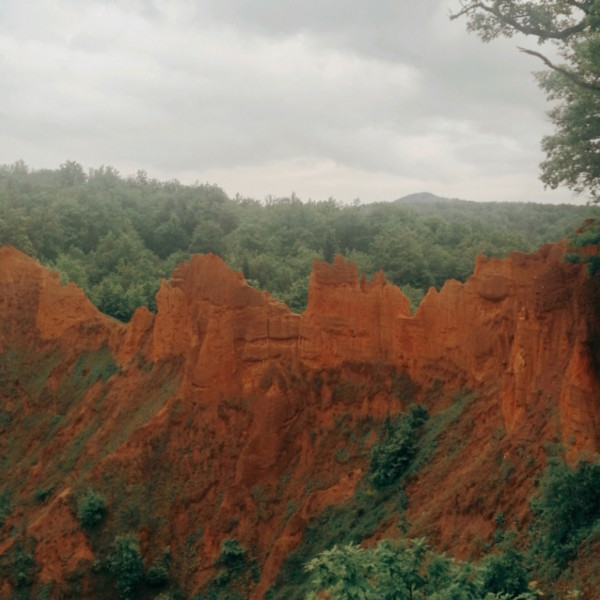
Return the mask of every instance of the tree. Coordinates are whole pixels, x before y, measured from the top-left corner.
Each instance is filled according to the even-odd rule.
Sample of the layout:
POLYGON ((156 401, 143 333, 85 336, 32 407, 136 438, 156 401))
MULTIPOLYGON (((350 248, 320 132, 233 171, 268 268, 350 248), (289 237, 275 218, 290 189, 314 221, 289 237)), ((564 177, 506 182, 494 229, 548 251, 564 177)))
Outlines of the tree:
POLYGON ((106 512, 106 502, 104 496, 95 490, 90 489, 77 500, 77 516, 83 527, 93 528, 103 521, 106 512))
MULTIPOLYGON (((342 547, 335 546, 330 550, 326 550, 307 563, 305 567, 311 578, 311 588, 310 599, 327 598, 331 600, 414 600, 418 599, 441 600, 508 600, 514 596, 487 594, 483 584, 482 570, 467 563, 460 563, 442 554, 436 554, 423 538, 415 539, 402 539, 395 542, 388 540, 379 541, 374 548, 364 548, 350 544, 342 547)), ((529 600, 528 596, 520 596, 519 600, 529 600)))
POLYGON ((461 0, 461 9, 451 15, 452 19, 464 17, 468 20, 467 30, 477 33, 485 43, 500 36, 511 37, 517 33, 537 38, 538 44, 550 43, 555 46, 559 59, 550 58, 549 54, 526 48, 520 50, 541 60, 549 70, 537 75, 539 84, 546 92, 548 99, 557 102, 548 114, 556 129, 555 134, 543 138, 542 147, 548 157, 541 165, 542 173, 541 178, 547 187, 554 188, 564 185, 578 193, 588 192, 596 203, 600 200, 600 0, 549 0, 542 2, 535 0, 461 0))
POLYGON ((522 554, 512 548, 510 548, 504 552, 489 555, 483 562, 483 570, 484 584, 486 591, 493 593, 515 595, 526 593, 529 588, 527 571, 524 564, 524 558, 522 554))
POLYGON ((318 598, 317 593, 321 590, 326 590, 328 597, 337 600, 362 600, 373 596, 374 588, 371 582, 374 565, 369 556, 369 551, 365 551, 361 546, 350 544, 343 547, 334 546, 332 549, 324 551, 316 558, 310 561, 305 567, 312 577, 313 592, 308 598, 318 598))
POLYGON ((429 418, 428 411, 420 405, 411 405, 406 414, 399 415, 393 421, 388 418, 385 423, 378 442, 373 444, 370 454, 370 468, 372 484, 378 489, 384 489, 396 484, 408 469, 416 453, 417 443, 420 428, 429 418))
POLYGON ((531 499, 531 508, 534 519, 531 527, 534 541, 534 549, 541 557, 540 563, 545 565, 546 570, 550 570, 552 565, 556 566, 555 575, 561 573, 569 562, 576 554, 581 544, 588 536, 593 540, 597 540, 600 520, 600 499, 597 492, 600 487, 600 459, 590 462, 585 460, 578 463, 576 467, 571 468, 561 458, 551 458, 539 486, 539 495, 531 499))
POLYGON ((116 586, 123 600, 128 600, 134 597, 135 591, 143 579, 144 575, 144 568, 138 539, 136 535, 131 534, 116 537, 114 542, 113 551, 109 557, 109 567, 111 572, 117 579, 116 586))
POLYGON ((87 178, 81 165, 74 161, 67 161, 60 165, 59 174, 62 181, 66 186, 72 186, 84 184, 87 178))

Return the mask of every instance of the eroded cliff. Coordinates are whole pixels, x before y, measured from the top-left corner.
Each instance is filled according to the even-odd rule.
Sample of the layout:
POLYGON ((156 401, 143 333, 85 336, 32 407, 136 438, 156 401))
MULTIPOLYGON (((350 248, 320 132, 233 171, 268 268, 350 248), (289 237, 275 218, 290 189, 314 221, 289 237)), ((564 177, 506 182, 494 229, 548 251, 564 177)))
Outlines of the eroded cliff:
MULTIPOLYGON (((527 255, 514 253, 504 260, 479 258, 472 277, 464 285, 450 280, 439 292, 431 289, 413 316, 405 296, 379 273, 369 282, 339 256, 332 265, 314 261, 307 310, 299 315, 248 284, 214 255, 198 255, 178 267, 157 294, 157 315, 140 308, 127 326, 101 315, 74 285, 65 286, 34 261, 10 247, 0 248, 0 443, 7 500, 0 549, 1 596, 9 598, 20 582, 13 569, 17 549, 29 547, 34 559, 30 583, 59 598, 61 593, 100 599, 106 580, 100 576, 116 532, 135 531, 147 566, 168 550, 170 582, 190 598, 212 578, 222 540, 236 538, 251 554, 257 570, 244 584, 252 598, 262 598, 276 579, 286 557, 299 546, 308 524, 327 507, 348 501, 365 472, 376 423, 419 400, 448 427, 439 429, 431 459, 409 483, 407 516, 412 534, 426 534, 436 545, 463 557, 477 554, 477 544, 492 536, 500 509, 520 524, 526 524, 534 474, 545 464, 544 441, 567 444, 571 458, 600 449, 599 284, 582 266, 563 261, 564 243, 527 255), (83 530, 77 519, 76 499, 88 488, 100 490, 107 499, 107 517, 99 529, 83 530)), ((396 521, 392 519, 375 534, 393 533, 396 521)))

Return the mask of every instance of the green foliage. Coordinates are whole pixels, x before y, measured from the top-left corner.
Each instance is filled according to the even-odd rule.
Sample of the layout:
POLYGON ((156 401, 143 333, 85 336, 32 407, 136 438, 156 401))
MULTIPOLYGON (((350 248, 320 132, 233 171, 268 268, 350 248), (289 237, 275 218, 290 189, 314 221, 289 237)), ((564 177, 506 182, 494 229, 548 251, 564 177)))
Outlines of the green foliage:
POLYGON ((234 577, 244 570, 247 560, 246 553, 237 540, 235 538, 231 539, 226 539, 222 542, 219 556, 214 565, 225 568, 230 576, 234 577))
POLYGON ((47 583, 39 586, 35 593, 35 600, 50 600, 52 596, 53 583, 47 583))
POLYGON ((57 271, 63 282, 74 281, 103 312, 126 322, 140 305, 156 310, 155 297, 162 277, 168 277, 177 263, 197 252, 217 252, 232 269, 241 270, 249 282, 268 291, 298 313, 306 307, 310 268, 315 257, 331 260, 337 252, 357 263, 359 271, 371 276, 382 268, 391 282, 404 288, 414 310, 431 284, 439 288, 449 277, 463 281, 472 271, 475 255, 502 256, 513 250, 531 251, 541 244, 564 237, 594 211, 580 207, 477 203, 410 198, 394 203, 345 206, 333 200, 302 203, 297 197, 269 199, 264 203, 241 198, 229 199, 219 187, 203 185, 187 186, 174 182, 122 177, 112 168, 94 169, 86 178, 77 162, 56 171, 31 171, 22 163, 0 167, 0 244, 10 243, 57 271))
POLYGON ((417 451, 417 443, 420 429, 429 417, 427 410, 423 406, 411 405, 406 413, 398 416, 393 419, 387 418, 382 428, 378 442, 372 445, 370 460, 370 471, 373 484, 376 488, 381 489, 397 484, 401 477, 407 470, 417 451))
POLYGON ((108 560, 109 570, 116 579, 116 587, 120 595, 123 600, 130 600, 134 598, 137 589, 144 578, 144 568, 138 539, 136 535, 132 534, 126 534, 115 538, 113 545, 113 549, 108 560))
POLYGON ((41 487, 42 488, 37 488, 34 495, 36 502, 42 503, 46 501, 52 494, 54 490, 54 486, 52 485, 41 487))
POLYGON ((269 598, 279 598, 287 600, 303 600, 308 590, 306 577, 303 573, 303 566, 310 560, 325 550, 331 549, 334 545, 357 544, 370 537, 383 528, 388 527, 397 521, 399 525, 403 522, 403 512, 406 507, 406 497, 403 490, 397 487, 383 490, 372 489, 367 476, 358 485, 353 497, 342 504, 327 507, 321 513, 310 520, 305 530, 301 544, 296 550, 287 556, 278 575, 276 582, 270 592, 269 598))
POLYGON ((165 586, 169 583, 169 574, 167 568, 161 564, 153 565, 148 569, 146 576, 146 580, 148 584, 152 587, 159 588, 165 586))
POLYGON ((89 489, 81 496, 77 499, 77 517, 83 527, 91 528, 95 527, 101 523, 105 516, 107 511, 105 499, 103 495, 93 489, 89 489))
POLYGON ((543 2, 532 0, 479 1, 469 0, 461 3, 461 10, 451 18, 467 16, 469 30, 477 32, 485 42, 500 36, 512 37, 515 33, 536 37, 539 44, 550 42, 556 47, 560 63, 537 51, 520 49, 542 60, 549 70, 538 75, 539 84, 553 103, 549 116, 556 129, 555 134, 543 138, 542 145, 547 157, 542 164, 542 181, 552 189, 562 184, 579 193, 588 192, 598 202, 600 190, 600 149, 597 142, 600 131, 600 4, 594 0, 578 2, 566 0, 554 0, 543 2))
POLYGON ((2 527, 6 518, 11 512, 12 507, 11 506, 12 490, 5 490, 0 493, 0 527, 2 527))
MULTIPOLYGON (((405 531, 407 524, 404 512, 407 506, 407 498, 402 483, 410 474, 415 473, 432 459, 438 437, 451 434, 460 416, 475 396, 466 390, 457 394, 446 410, 439 411, 429 419, 424 407, 412 405, 406 413, 384 423, 378 444, 382 444, 385 438, 391 449, 414 448, 413 458, 402 465, 405 470, 395 483, 379 488, 373 484, 371 469, 357 486, 354 496, 342 504, 328 507, 308 522, 300 546, 285 559, 275 584, 270 590, 267 599, 303 600, 308 591, 306 577, 302 575, 303 565, 325 550, 329 550, 335 545, 359 544, 378 532, 397 526, 400 531, 405 531), (413 439, 414 445, 405 442, 413 439), (401 433, 396 433, 395 424, 401 433), (386 429, 391 433, 386 436, 386 429)), ((400 373, 392 382, 390 392, 402 398, 411 397, 414 391, 409 379, 400 373)), ((394 456, 396 452, 390 451, 390 456, 394 456)))
POLYGON ((534 541, 533 552, 539 555, 546 565, 544 570, 551 576, 556 576, 576 554, 582 542, 587 538, 600 538, 600 496, 597 492, 600 488, 600 458, 593 461, 582 461, 574 468, 569 467, 561 458, 550 458, 548 466, 540 483, 539 495, 531 500, 531 509, 535 518, 531 528, 534 541))
MULTIPOLYGON (((548 114, 556 129, 554 134, 543 139, 542 147, 547 157, 542 164, 542 181, 549 187, 554 189, 563 184, 578 193, 590 192, 596 202, 600 199, 600 170, 598 163, 600 156, 597 146, 597 139, 600 135, 600 90, 591 90, 583 88, 566 79, 562 73, 545 73, 539 77, 540 84, 552 100, 561 99, 560 103, 555 105, 548 114)), ((597 69, 597 76, 600 76, 600 69, 597 69)), ((600 35, 596 41, 600 43, 600 35)))
POLYGON ((255 504, 259 521, 267 521, 272 518, 273 514, 268 496, 265 490, 262 486, 256 485, 252 487, 251 492, 250 492, 255 504))
POLYGON ((34 583, 36 571, 36 565, 34 557, 35 547, 35 542, 32 537, 16 541, 11 551, 12 564, 11 562, 10 580, 13 587, 18 589, 31 587, 34 583))
MULTIPOLYGON (((588 220, 573 234, 568 238, 571 245, 577 248, 584 248, 587 246, 593 246, 600 245, 600 221, 588 220)), ((573 252, 565 254, 564 259, 566 262, 587 264, 589 275, 594 276, 600 268, 600 258, 597 254, 582 252, 573 252)))
POLYGON ((334 458, 336 462, 343 465, 349 462, 351 457, 350 456, 349 451, 344 448, 339 448, 335 451, 334 456, 334 458))
POLYGON ((76 363, 70 378, 70 383, 76 391, 82 392, 86 390, 98 381, 106 382, 112 376, 119 371, 119 367, 115 362, 111 351, 106 345, 99 349, 81 354, 76 363))
POLYGON ((334 600, 411 600, 418 598, 433 600, 467 600, 486 599, 507 600, 514 598, 531 598, 526 588, 524 596, 519 592, 495 593, 486 588, 485 569, 466 563, 460 563, 443 555, 436 554, 423 539, 402 539, 397 542, 386 540, 380 542, 373 548, 364 548, 350 544, 342 547, 335 546, 330 550, 325 551, 306 565, 306 571, 311 575, 311 591, 307 598, 314 599, 325 597, 334 600))
POLYGON ((600 221, 590 220, 585 223, 573 234, 569 238, 570 243, 574 245, 576 248, 580 248, 591 245, 596 245, 600 244, 600 221))
POLYGON ((219 556, 214 563, 219 569, 218 573, 208 586, 204 589, 201 597, 213 600, 235 600, 247 597, 248 590, 253 583, 257 583, 260 578, 259 568, 256 562, 239 543, 235 538, 222 540, 219 556))
POLYGON ((525 567, 525 560, 523 555, 519 552, 511 548, 506 551, 488 556, 482 563, 483 573, 483 585, 486 592, 498 594, 507 594, 512 597, 527 592, 529 588, 528 581, 528 573, 525 567))

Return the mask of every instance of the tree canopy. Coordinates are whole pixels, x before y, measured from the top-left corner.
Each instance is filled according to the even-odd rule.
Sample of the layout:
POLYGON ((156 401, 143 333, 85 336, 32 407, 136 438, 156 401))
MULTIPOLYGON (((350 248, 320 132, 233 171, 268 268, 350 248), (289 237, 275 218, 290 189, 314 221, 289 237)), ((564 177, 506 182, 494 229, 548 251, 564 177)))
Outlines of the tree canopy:
MULTIPOLYGON (((516 588, 509 589, 502 584, 495 589, 490 584, 490 565, 480 566, 458 562, 442 554, 435 553, 423 538, 416 539, 384 540, 371 548, 365 548, 351 544, 341 547, 336 546, 323 552, 307 563, 305 568, 311 578, 311 590, 307 598, 311 600, 326 598, 334 600, 534 600, 538 597, 535 590, 523 579, 516 588)), ((511 569, 502 571, 502 576, 511 575, 511 569)), ((513 571, 519 566, 511 565, 513 571)))
POLYGON ((461 0, 461 8, 450 18, 466 18, 468 30, 477 33, 484 42, 503 36, 508 37, 519 34, 536 38, 538 45, 551 44, 554 50, 543 52, 529 48, 518 49, 540 59, 548 69, 537 75, 539 85, 553 104, 548 114, 555 128, 555 134, 543 137, 542 146, 547 158, 541 164, 541 178, 545 185, 554 189, 562 184, 578 193, 588 193, 595 202, 600 201, 600 0, 489 0, 485 1, 461 0))
POLYGON ((422 194, 389 203, 344 205, 333 200, 303 202, 297 197, 269 198, 264 202, 241 197, 229 198, 218 186, 205 184, 184 185, 176 181, 161 182, 147 177, 144 172, 125 178, 109 166, 90 170, 87 175, 79 164, 69 161, 56 170, 32 171, 22 161, 0 167, 0 244, 11 244, 58 272, 64 281, 73 280, 102 311, 125 322, 140 305, 155 311, 155 297, 162 277, 169 277, 176 264, 196 253, 211 252, 220 256, 233 269, 242 272, 250 284, 266 290, 297 312, 306 306, 309 275, 314 258, 330 261, 338 253, 357 264, 359 271, 370 277, 381 268, 390 282, 400 286, 415 307, 431 285, 439 289, 448 278, 463 281, 470 275, 477 254, 503 257, 513 250, 532 251, 545 242, 554 242, 568 235, 588 217, 600 217, 597 207, 504 203, 481 203, 444 199, 422 194))

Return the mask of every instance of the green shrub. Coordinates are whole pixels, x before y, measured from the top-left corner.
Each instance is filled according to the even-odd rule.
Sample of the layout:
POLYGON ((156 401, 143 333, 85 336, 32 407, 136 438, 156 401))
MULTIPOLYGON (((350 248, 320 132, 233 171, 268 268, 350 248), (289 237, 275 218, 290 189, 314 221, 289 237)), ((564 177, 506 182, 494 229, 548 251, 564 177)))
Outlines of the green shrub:
POLYGON ((12 550, 11 581, 12 585, 16 588, 28 588, 33 585, 35 579, 36 565, 34 557, 35 545, 33 538, 29 538, 16 542, 12 550))
POLYGON ((78 499, 77 506, 77 517, 83 527, 91 528, 97 526, 104 518, 107 511, 105 497, 95 490, 89 489, 83 496, 78 499))
POLYGON ((524 557, 518 552, 512 549, 508 549, 505 553, 490 555, 483 562, 483 582, 485 592, 497 594, 507 594, 511 597, 528 592, 528 575, 524 563, 524 557))
POLYGON ((336 450, 334 454, 334 458, 337 463, 342 465, 347 463, 349 462, 351 457, 349 453, 345 448, 341 448, 336 450))
POLYGON ((395 485, 407 470, 416 453, 419 430, 429 417, 428 412, 425 408, 419 405, 411 405, 406 413, 385 421, 378 442, 373 445, 370 458, 370 469, 373 485, 378 489, 383 489, 395 485))
POLYGON ((214 565, 224 567, 227 571, 228 575, 232 578, 236 576, 246 568, 247 558, 244 550, 236 539, 234 538, 223 540, 221 545, 219 557, 218 557, 214 565))
POLYGON ((34 495, 36 502, 41 503, 45 502, 52 494, 54 490, 54 486, 47 486, 42 488, 37 488, 34 495))
POLYGON ((52 596, 53 584, 51 583, 47 583, 40 585, 37 589, 35 593, 35 600, 50 600, 52 596))
POLYGON ((149 568, 146 576, 146 580, 149 586, 158 588, 164 586, 169 583, 169 575, 167 570, 165 566, 158 564, 160 565, 154 565, 149 568))
POLYGON ((256 562, 239 543, 234 537, 222 541, 219 555, 213 564, 220 568, 218 572, 209 584, 203 589, 200 597, 212 600, 241 600, 248 597, 248 590, 252 587, 252 582, 257 583, 260 578, 260 572, 256 562))
POLYGON ((0 527, 2 527, 6 518, 11 512, 11 503, 12 491, 6 490, 0 494, 0 527))
POLYGON ((336 546, 323 552, 306 564, 305 569, 310 578, 311 590, 310 598, 324 597, 348 600, 360 599, 365 600, 427 598, 442 600, 464 600, 483 597, 478 569, 467 563, 460 563, 443 555, 435 554, 424 539, 402 539, 395 542, 385 540, 378 542, 375 547, 365 548, 351 544, 342 547, 336 546))
POLYGON ((123 600, 129 600, 133 598, 135 591, 144 577, 144 568, 141 553, 137 536, 133 534, 127 534, 116 538, 113 545, 113 550, 109 557, 109 569, 117 581, 115 585, 123 600))
POLYGON ((558 575, 570 559, 574 557, 580 545, 587 537, 596 535, 597 526, 600 522, 600 459, 594 462, 582 461, 574 468, 569 467, 561 458, 551 458, 540 484, 540 494, 530 502, 534 519, 531 530, 534 541, 533 552, 540 555, 545 562, 556 567, 554 575, 558 575))

